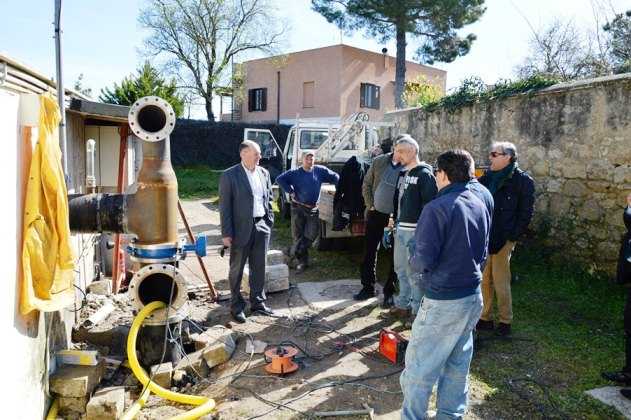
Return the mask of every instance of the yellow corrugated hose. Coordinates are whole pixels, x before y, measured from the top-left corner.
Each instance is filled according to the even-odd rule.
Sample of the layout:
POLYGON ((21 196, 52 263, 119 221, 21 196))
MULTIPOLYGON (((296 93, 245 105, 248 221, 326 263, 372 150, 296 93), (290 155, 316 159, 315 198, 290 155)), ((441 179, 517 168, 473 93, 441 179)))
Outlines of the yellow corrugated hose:
POLYGON ((56 420, 57 418, 58 411, 59 407, 59 402, 58 398, 56 398, 51 405, 51 406, 46 417, 46 420, 56 420))
POLYGON ((173 392, 164 388, 152 381, 144 370, 140 365, 137 358, 136 351, 137 334, 144 320, 154 311, 165 307, 165 302, 155 301, 145 306, 134 319, 129 332, 127 343, 127 355, 129 364, 132 371, 141 384, 147 388, 141 396, 124 415, 123 419, 132 419, 135 417, 146 401, 151 391, 162 398, 184 404, 199 406, 180 415, 173 417, 172 420, 181 420, 196 419, 211 412, 215 407, 215 400, 206 397, 190 395, 173 392))

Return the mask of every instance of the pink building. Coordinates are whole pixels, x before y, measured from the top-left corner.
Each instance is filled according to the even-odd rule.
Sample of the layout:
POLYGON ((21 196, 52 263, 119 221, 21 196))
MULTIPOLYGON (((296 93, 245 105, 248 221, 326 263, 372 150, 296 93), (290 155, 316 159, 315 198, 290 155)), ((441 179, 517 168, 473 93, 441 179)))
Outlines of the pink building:
MULTIPOLYGON (((293 123, 298 115, 301 120, 314 119, 336 121, 355 112, 362 111, 368 113, 371 120, 380 121, 385 112, 394 110, 395 57, 341 44, 244 62, 245 84, 244 101, 235 105, 234 119, 247 122, 268 122, 293 123)), ((435 84, 444 94, 446 85, 446 71, 408 61, 406 67, 406 81, 411 82, 421 74, 428 81, 435 84)))

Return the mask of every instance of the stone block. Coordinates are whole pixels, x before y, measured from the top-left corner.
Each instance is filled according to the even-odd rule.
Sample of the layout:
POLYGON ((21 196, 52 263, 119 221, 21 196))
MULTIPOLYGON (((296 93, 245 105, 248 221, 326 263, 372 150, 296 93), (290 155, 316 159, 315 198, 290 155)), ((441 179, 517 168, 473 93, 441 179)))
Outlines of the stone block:
POLYGON ((203 356, 209 368, 211 368, 229 361, 236 348, 236 342, 231 334, 227 334, 220 339, 208 344, 202 351, 203 352, 203 356))
POLYGON ((560 181, 553 179, 548 182, 547 191, 550 192, 560 192, 561 190, 562 184, 560 181))
POLYGON ((581 218, 591 221, 595 221, 599 220, 603 213, 602 209, 597 201, 591 200, 586 202, 581 206, 579 214, 581 218))
POLYGON ((89 285, 87 287, 87 292, 90 293, 100 295, 107 295, 111 294, 111 280, 100 280, 98 281, 94 281, 89 285))
POLYGON ((532 168, 532 172, 535 177, 538 177, 545 176, 549 175, 550 169, 548 161, 544 160, 537 160, 531 168, 532 168))
MULTIPOLYGON (((275 265, 267 265, 266 268, 265 291, 271 293, 290 289, 289 288, 289 267, 285 264, 277 264, 275 265)), ((249 277, 250 273, 249 266, 244 267, 242 286, 243 290, 249 292, 249 277)))
POLYGON ((588 190, 587 189, 583 182, 576 180, 568 180, 563 186, 563 193, 569 196, 574 197, 581 197, 585 196, 588 190))
POLYGON ((614 169, 613 173, 613 177, 614 183, 620 184, 623 183, 631 183, 631 166, 627 165, 623 165, 614 169))
POLYGON ((189 353, 176 365, 175 370, 184 370, 190 375, 196 378, 200 377, 207 377, 209 372, 209 368, 204 358, 204 349, 191 353, 189 353))
POLYGON ((219 343, 225 343, 234 347, 236 341, 234 333, 230 329, 217 327, 212 327, 200 334, 195 334, 191 335, 196 350, 201 350, 209 346, 219 343))
POLYGON ((105 388, 97 391, 87 404, 86 411, 86 420, 113 420, 121 418, 125 407, 125 391, 124 387, 113 387, 109 388, 105 388))
POLYGON ((172 379, 173 367, 171 362, 155 365, 150 368, 150 376, 155 383, 166 389, 170 389, 172 379))
POLYGON ((267 254, 267 265, 272 265, 283 264, 285 261, 285 256, 282 251, 278 250, 269 250, 267 254))
POLYGON ((59 405, 59 413, 63 415, 74 414, 82 414, 86 413, 86 406, 88 402, 89 398, 88 396, 76 397, 65 397, 61 396, 58 397, 59 405))
POLYGON ((571 179, 575 178, 584 179, 587 177, 587 170, 586 165, 581 163, 573 160, 566 159, 562 161, 561 166, 562 173, 565 178, 569 178, 571 179))
POLYGON ((102 360, 95 366, 63 365, 50 377, 50 390, 55 394, 66 397, 82 397, 90 394, 101 380, 105 370, 105 366, 102 360))
POLYGON ((270 293, 282 291, 289 289, 289 270, 287 264, 279 264, 267 266, 266 271, 266 276, 265 287, 266 291, 270 293))

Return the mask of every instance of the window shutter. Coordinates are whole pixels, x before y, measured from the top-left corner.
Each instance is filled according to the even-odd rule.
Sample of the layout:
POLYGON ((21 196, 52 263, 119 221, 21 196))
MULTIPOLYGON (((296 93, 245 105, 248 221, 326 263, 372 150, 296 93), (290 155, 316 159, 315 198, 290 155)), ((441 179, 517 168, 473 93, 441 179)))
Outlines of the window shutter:
POLYGON ((374 109, 380 109, 380 87, 378 86, 374 86, 373 90, 373 94, 372 103, 374 109))
POLYGON ((261 88, 261 106, 260 110, 262 111, 266 111, 267 105, 267 88, 263 88, 262 90, 261 88))
POLYGON ((360 107, 362 108, 366 107, 366 103, 365 99, 366 95, 366 91, 367 85, 363 83, 361 84, 360 85, 360 107))
POLYGON ((250 89, 249 91, 248 89, 248 112, 252 112, 254 110, 255 96, 255 91, 254 89, 250 89))

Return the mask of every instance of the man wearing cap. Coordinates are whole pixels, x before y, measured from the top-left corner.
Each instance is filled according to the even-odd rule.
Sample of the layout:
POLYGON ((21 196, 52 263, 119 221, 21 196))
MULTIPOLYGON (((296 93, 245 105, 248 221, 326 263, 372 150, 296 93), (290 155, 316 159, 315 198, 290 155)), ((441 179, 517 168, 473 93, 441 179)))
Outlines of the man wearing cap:
POLYGON ((283 191, 289 194, 291 203, 291 223, 293 244, 290 251, 290 257, 297 259, 297 271, 302 272, 308 267, 308 251, 313 242, 317 237, 319 229, 319 219, 318 204, 320 196, 320 191, 322 183, 331 183, 337 185, 340 176, 323 165, 315 165, 315 156, 313 152, 305 152, 302 157, 302 167, 286 171, 277 177, 276 181, 283 191))

